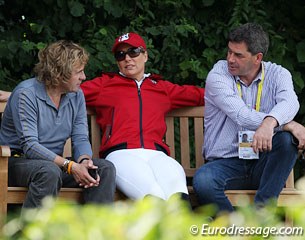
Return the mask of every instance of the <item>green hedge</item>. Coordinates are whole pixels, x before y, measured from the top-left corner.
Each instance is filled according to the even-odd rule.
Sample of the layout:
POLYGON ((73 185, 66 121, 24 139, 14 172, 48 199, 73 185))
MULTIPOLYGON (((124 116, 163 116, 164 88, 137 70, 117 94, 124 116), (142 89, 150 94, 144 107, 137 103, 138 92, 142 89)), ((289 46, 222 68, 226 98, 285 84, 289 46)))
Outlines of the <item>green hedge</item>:
POLYGON ((50 42, 60 39, 70 39, 83 45, 91 54, 91 59, 86 70, 89 79, 97 75, 102 71, 116 71, 117 68, 110 50, 115 37, 127 31, 135 31, 142 35, 148 43, 149 55, 148 71, 162 74, 166 78, 177 83, 185 83, 203 86, 208 72, 216 60, 226 57, 226 37, 229 30, 235 26, 250 21, 259 22, 270 33, 271 45, 267 58, 287 67, 293 74, 296 90, 299 94, 302 105, 299 119, 304 120, 305 103, 303 105, 305 62, 305 33, 303 25, 305 13, 304 9, 305 5, 303 0, 295 0, 287 1, 281 0, 257 1, 243 0, 228 1, 222 0, 183 0, 179 1, 167 0, 114 1, 106 0, 43 0, 39 1, 17 0, 0 0, 0 88, 11 90, 18 82, 31 76, 33 67, 37 60, 37 51, 50 42))
POLYGON ((282 210, 278 209, 271 204, 266 207, 258 210, 251 206, 242 207, 232 214, 225 214, 212 220, 209 216, 213 214, 211 211, 212 207, 204 208, 195 212, 191 212, 178 198, 172 198, 167 202, 154 198, 147 198, 142 201, 132 202, 117 202, 113 205, 105 206, 86 205, 84 206, 59 202, 55 204, 51 198, 46 200, 42 209, 24 212, 22 218, 15 217, 4 226, 0 239, 37 240, 74 240, 78 239, 85 240, 166 240, 211 239, 283 239, 278 237, 285 237, 285 239, 304 239, 305 215, 305 205, 301 203, 301 207, 282 210), (283 219, 285 210, 289 215, 294 216, 294 224, 295 230, 285 225, 283 219), (276 234, 272 231, 279 231, 282 230, 282 234, 276 234))

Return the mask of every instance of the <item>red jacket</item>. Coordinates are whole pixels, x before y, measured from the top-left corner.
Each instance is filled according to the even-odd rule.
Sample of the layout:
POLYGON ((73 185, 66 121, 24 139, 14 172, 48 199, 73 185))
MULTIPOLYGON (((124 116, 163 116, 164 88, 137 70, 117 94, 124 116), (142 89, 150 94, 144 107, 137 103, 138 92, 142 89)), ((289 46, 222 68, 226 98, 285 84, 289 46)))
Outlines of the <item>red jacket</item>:
POLYGON ((103 135, 100 150, 100 155, 104 157, 112 151, 120 149, 127 149, 142 148, 159 150, 163 151, 169 155, 169 148, 163 140, 166 130, 165 116, 168 111, 185 106, 195 106, 204 104, 204 89, 189 85, 185 85, 181 86, 161 79, 156 75, 152 75, 144 79, 139 90, 135 80, 124 77, 118 74, 103 73, 101 76, 89 81, 84 82, 81 86, 84 93, 87 105, 96 109, 97 117, 97 122, 102 130, 103 135))

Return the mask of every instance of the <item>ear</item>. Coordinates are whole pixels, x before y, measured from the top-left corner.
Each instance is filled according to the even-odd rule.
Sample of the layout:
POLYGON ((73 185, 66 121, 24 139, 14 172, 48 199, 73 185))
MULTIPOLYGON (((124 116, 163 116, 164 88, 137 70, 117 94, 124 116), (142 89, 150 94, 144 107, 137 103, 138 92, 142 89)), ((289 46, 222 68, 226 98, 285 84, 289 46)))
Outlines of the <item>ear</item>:
POLYGON ((263 58, 263 53, 257 53, 256 56, 256 62, 260 64, 262 62, 263 58))
POLYGON ((144 53, 145 58, 144 62, 146 63, 148 60, 148 54, 147 49, 144 53))

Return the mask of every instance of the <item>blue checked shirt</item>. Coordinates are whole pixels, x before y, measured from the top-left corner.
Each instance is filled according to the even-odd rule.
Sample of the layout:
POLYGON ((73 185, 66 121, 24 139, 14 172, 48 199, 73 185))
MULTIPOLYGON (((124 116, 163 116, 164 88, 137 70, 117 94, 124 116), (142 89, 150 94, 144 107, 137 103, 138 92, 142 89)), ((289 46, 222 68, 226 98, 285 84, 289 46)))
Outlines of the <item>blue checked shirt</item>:
POLYGON ((80 155, 86 154, 92 157, 92 152, 88 137, 88 130, 86 109, 84 96, 82 91, 68 93, 62 96, 59 109, 57 109, 47 94, 45 86, 34 78, 22 82, 15 88, 10 97, 3 116, 0 134, 0 145, 8 145, 12 148, 22 151, 30 159, 41 159, 53 161, 57 155, 62 155, 65 142, 70 136, 72 138, 74 158, 77 160, 80 155))
POLYGON ((258 88, 258 84, 261 80, 261 71, 250 86, 245 85, 238 76, 234 77, 229 73, 226 60, 220 60, 214 66, 207 76, 205 91, 205 129, 203 151, 204 159, 211 160, 218 158, 223 158, 238 157, 238 131, 243 130, 250 130, 255 131, 261 124, 264 118, 268 116, 274 117, 279 123, 277 130, 280 130, 282 125, 287 123, 294 118, 299 109, 299 103, 293 86, 292 77, 289 71, 281 66, 270 62, 263 62, 265 70, 265 78, 262 91, 260 107, 260 112, 256 111, 255 107, 258 88), (240 81, 242 98, 238 92, 236 81, 240 81))

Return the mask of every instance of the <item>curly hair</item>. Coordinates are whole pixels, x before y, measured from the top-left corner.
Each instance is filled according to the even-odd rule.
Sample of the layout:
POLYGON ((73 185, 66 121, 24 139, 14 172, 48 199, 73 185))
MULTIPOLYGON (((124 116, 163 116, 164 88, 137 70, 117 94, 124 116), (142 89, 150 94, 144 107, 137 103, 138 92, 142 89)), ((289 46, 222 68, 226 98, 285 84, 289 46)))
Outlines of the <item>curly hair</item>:
POLYGON ((34 69, 37 79, 45 84, 47 88, 51 88, 56 87, 64 83, 67 83, 71 76, 74 67, 82 65, 86 65, 89 59, 89 55, 85 49, 71 41, 61 40, 50 44, 43 49, 39 51, 38 56, 39 62, 35 65, 34 69))
POLYGON ((264 57, 266 55, 268 50, 269 44, 269 39, 268 35, 259 24, 253 23, 247 23, 245 24, 240 26, 230 32, 228 36, 228 41, 231 42, 235 42, 239 43, 244 42, 247 46, 249 52, 253 55, 257 54, 258 53, 263 53, 264 57))

